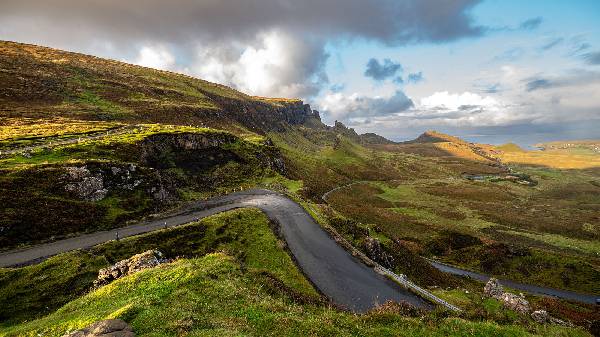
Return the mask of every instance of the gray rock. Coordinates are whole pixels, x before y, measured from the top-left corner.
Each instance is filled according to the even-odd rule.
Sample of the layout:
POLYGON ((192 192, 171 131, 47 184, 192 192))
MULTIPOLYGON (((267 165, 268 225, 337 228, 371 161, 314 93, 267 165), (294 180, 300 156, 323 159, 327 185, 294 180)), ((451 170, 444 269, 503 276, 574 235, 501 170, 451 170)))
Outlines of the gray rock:
POLYGON ((394 258, 384 250, 379 240, 368 236, 365 240, 364 247, 366 253, 368 257, 377 262, 386 268, 390 269, 394 267, 394 258))
POLYGON ((530 310, 530 303, 526 300, 522 294, 518 295, 512 294, 513 293, 504 292, 502 286, 497 279, 491 278, 486 284, 484 288, 484 294, 489 297, 497 299, 502 302, 503 306, 509 309, 514 310, 522 314, 527 314, 530 310))
POLYGON ((62 337, 134 337, 136 336, 131 326, 122 320, 118 319, 110 319, 96 322, 86 328, 74 331, 68 334, 63 335, 62 337))
POLYGON ((531 313, 531 315, 532 319, 538 323, 544 324, 545 323, 549 322, 550 317, 546 310, 537 310, 531 313))
POLYGON ((132 274, 145 269, 152 268, 163 263, 168 262, 168 260, 164 258, 162 253, 157 250, 150 250, 133 256, 128 259, 122 260, 111 266, 100 270, 97 278, 94 282, 94 287, 99 287, 110 283, 115 280, 124 276, 132 274))
POLYGON ((499 299, 503 304, 504 307, 515 311, 521 314, 526 314, 530 312, 530 305, 528 301, 524 298, 522 294, 516 295, 511 293, 505 292, 499 299))
POLYGON ((547 323, 561 325, 571 327, 574 325, 569 322, 558 319, 549 315, 546 310, 537 310, 531 313, 531 318, 536 322, 542 324, 549 324, 547 323))
POLYGON ((486 284, 484 288, 484 293, 486 296, 499 299, 500 295, 501 297, 504 292, 502 286, 496 278, 491 278, 486 284))
POLYGON ((89 201, 98 201, 104 199, 108 193, 108 189, 105 188, 103 178, 101 174, 92 174, 86 166, 81 167, 66 167, 66 175, 63 177, 67 182, 64 187, 67 192, 75 194, 79 198, 89 201))

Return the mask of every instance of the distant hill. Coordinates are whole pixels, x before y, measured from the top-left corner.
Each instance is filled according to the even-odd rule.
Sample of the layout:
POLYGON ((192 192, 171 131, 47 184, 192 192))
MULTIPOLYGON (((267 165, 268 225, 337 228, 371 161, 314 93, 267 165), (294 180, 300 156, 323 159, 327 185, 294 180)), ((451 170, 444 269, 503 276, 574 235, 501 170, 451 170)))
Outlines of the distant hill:
POLYGON ((438 143, 449 142, 459 144, 468 144, 467 142, 457 137, 446 134, 432 130, 430 130, 425 132, 413 140, 404 142, 408 144, 419 143, 438 143))
POLYGON ((312 120, 321 125, 318 113, 312 111, 310 106, 297 99, 273 99, 250 96, 225 86, 184 75, 166 71, 162 71, 101 58, 43 47, 0 40, 0 117, 29 117, 36 118, 63 117, 90 120, 117 121, 128 123, 165 123, 179 125, 207 125, 240 133, 245 129, 261 132, 281 129, 290 124, 300 124, 312 120))
POLYGON ((434 148, 440 151, 442 155, 448 156, 449 155, 469 159, 484 161, 495 160, 493 146, 485 144, 471 143, 460 138, 439 132, 430 130, 425 132, 415 139, 404 143, 407 144, 423 148, 434 148))
POLYGON ((508 143, 498 146, 496 146, 496 149, 505 152, 525 152, 525 150, 521 148, 521 147, 514 143, 508 143))

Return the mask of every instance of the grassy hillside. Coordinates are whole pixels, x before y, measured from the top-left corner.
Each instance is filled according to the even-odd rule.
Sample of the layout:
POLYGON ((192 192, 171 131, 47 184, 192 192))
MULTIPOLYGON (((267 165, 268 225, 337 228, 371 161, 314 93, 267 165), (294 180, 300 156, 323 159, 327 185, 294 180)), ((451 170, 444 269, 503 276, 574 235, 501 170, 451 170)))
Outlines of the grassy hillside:
POLYGON ((291 336, 305 335, 322 336, 420 336, 425 334, 431 336, 493 335, 528 336, 534 335, 559 336, 568 334, 572 336, 585 336, 585 332, 550 326, 533 326, 529 330, 517 325, 500 326, 491 322, 471 322, 456 318, 442 318, 437 320, 402 317, 392 310, 376 312, 361 317, 328 308, 298 303, 280 290, 264 287, 257 279, 258 275, 243 271, 235 260, 219 252, 196 259, 178 261, 165 266, 126 277, 68 304, 50 316, 5 330, 2 334, 8 336, 35 336, 39 333, 49 336, 59 336, 66 331, 83 327, 97 320, 107 318, 121 318, 131 323, 138 336, 214 335, 291 336))
POLYGON ((266 176, 277 175, 284 167, 278 164, 279 152, 262 137, 256 136, 241 138, 227 132, 213 129, 155 124, 140 124, 99 138, 85 139, 72 144, 39 148, 25 153, 10 155, 0 160, 0 201, 4 206, 0 211, 3 234, 0 240, 3 249, 60 238, 78 233, 118 227, 132 220, 176 206, 178 202, 206 197, 260 181, 266 176), (102 193, 99 197, 86 194, 85 189, 92 188, 102 193), (84 178, 74 176, 74 169, 88 172, 84 178))
POLYGON ((281 243, 273 233, 270 222, 260 211, 253 209, 242 209, 216 215, 188 225, 106 243, 85 251, 70 252, 53 257, 39 264, 20 268, 0 268, 0 301, 5 304, 0 309, 0 326, 7 326, 36 318, 50 313, 66 303, 86 293, 90 288, 100 269, 118 261, 150 249, 158 249, 168 258, 198 257, 213 252, 226 252, 258 276, 272 278, 309 300, 319 301, 317 293, 293 265, 291 258, 280 248, 281 243))
POLYGON ((61 238, 79 233, 111 228, 175 206, 182 201, 208 197, 286 173, 280 153, 264 135, 268 132, 307 122, 321 125, 317 115, 299 100, 252 97, 227 87, 187 76, 49 48, 4 41, 0 41, 0 201, 1 250, 61 238))
POLYGON ((249 96, 224 86, 179 74, 147 68, 85 55, 36 46, 4 41, 0 42, 0 116, 5 124, 8 118, 66 118, 78 120, 109 121, 119 121, 129 123, 162 123, 182 125, 205 125, 242 133, 249 129, 254 130, 277 129, 288 123, 300 123, 312 116, 312 112, 306 110, 301 101, 285 99, 274 100, 249 96))
MULTIPOLYGON (((397 261, 393 268, 467 310, 463 316, 448 318, 437 312, 428 315, 393 306, 359 317, 329 307, 299 272, 270 229, 268 220, 256 210, 235 211, 183 227, 101 245, 88 251, 63 254, 33 266, 0 270, 0 301, 9 304, 0 308, 1 334, 16 335, 44 333, 54 336, 101 318, 120 317, 132 323, 138 333, 209 335, 395 335, 400 331, 408 335, 578 335, 578 330, 539 326, 501 307, 496 300, 481 300, 481 284, 449 277, 430 268, 419 255, 434 256, 458 265, 523 281, 594 293, 600 283, 599 237, 600 174, 594 161, 584 169, 562 170, 532 161, 531 153, 467 142, 436 132, 428 132, 413 142, 393 143, 373 134, 361 135, 337 122, 332 128, 321 123, 319 116, 299 100, 252 97, 223 86, 181 75, 54 49, 0 41, 0 206, 0 251, 119 226, 163 212, 184 202, 224 194, 234 189, 262 186, 290 193, 324 224, 330 225, 362 250, 367 239, 378 238, 384 251, 397 261), (149 248, 158 248, 171 257, 185 257, 171 264, 130 277, 86 295, 99 268, 149 248), (526 158, 525 164, 509 159, 511 155, 526 158)), ((565 316, 587 327, 596 316, 593 309, 559 302, 552 305, 552 314, 565 316)))
MULTIPOLYGON (((397 168, 412 164, 407 175, 385 169, 393 177, 386 179, 361 179, 360 183, 339 189, 328 196, 329 205, 344 216, 379 229, 389 239, 403 244, 419 254, 440 257, 450 262, 490 274, 531 283, 592 293, 599 293, 600 275, 599 238, 600 172, 594 169, 578 170, 564 170, 553 167, 540 167, 534 163, 507 166, 504 161, 507 155, 532 156, 529 152, 506 146, 498 148, 477 144, 470 144, 439 133, 429 132, 411 142, 369 147, 381 157, 393 157, 397 168), (439 148, 440 144, 464 153, 459 155, 439 148), (452 242, 461 236, 470 237, 467 244, 452 242)), ((539 156, 548 156, 547 161, 552 160, 554 153, 539 152, 539 156)), ((588 157, 588 164, 594 166, 594 157, 588 157)))
POLYGON ((299 272, 272 232, 265 216, 257 210, 237 210, 203 220, 199 223, 98 246, 87 252, 74 252, 55 257, 39 265, 16 269, 4 269, 0 273, 2 303, 11 303, 11 307, 3 307, 0 336, 59 336, 67 331, 83 327, 97 320, 109 318, 120 318, 130 322, 138 336, 214 335, 293 336, 303 335, 326 336, 421 336, 503 335, 520 336, 542 335, 547 336, 587 336, 584 331, 553 326, 541 326, 519 318, 514 313, 500 308, 495 300, 490 300, 483 312, 476 314, 486 319, 480 321, 442 315, 438 313, 426 314, 399 306, 389 305, 365 315, 356 315, 340 311, 325 304, 299 272), (126 277, 86 294, 92 279, 89 275, 107 263, 149 248, 158 248, 169 256, 197 257, 184 259, 126 277), (77 288, 60 287, 69 280, 80 280, 77 288), (53 309, 72 298, 76 298, 57 310, 53 309), (42 272, 47 275, 44 280, 40 279, 42 272))

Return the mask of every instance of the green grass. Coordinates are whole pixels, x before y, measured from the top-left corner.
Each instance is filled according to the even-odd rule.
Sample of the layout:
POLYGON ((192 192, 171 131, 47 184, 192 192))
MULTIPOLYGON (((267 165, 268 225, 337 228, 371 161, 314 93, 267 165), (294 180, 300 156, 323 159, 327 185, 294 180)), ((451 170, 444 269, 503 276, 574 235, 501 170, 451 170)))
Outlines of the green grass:
POLYGON ((226 131, 198 127, 156 124, 141 124, 95 139, 84 139, 77 143, 32 151, 29 155, 14 155, 0 160, 0 188, 3 192, 0 198, 7 206, 0 211, 0 223, 9 228, 0 239, 3 243, 3 248, 15 247, 21 244, 30 244, 47 240, 50 236, 61 237, 74 234, 122 226, 125 221, 138 219, 151 213, 159 212, 181 201, 204 199, 240 188, 250 188, 260 184, 265 177, 270 177, 295 191, 301 187, 300 182, 287 179, 275 172, 272 163, 278 156, 276 149, 267 143, 261 135, 238 137, 226 131), (85 166, 97 174, 102 174, 105 186, 109 186, 109 193, 103 200, 95 202, 84 201, 64 191, 64 166, 85 166), (137 168, 129 183, 137 182, 134 189, 121 188, 121 180, 110 172, 112 167, 122 167, 134 164, 137 168), (174 196, 167 202, 155 198, 154 191, 162 186, 174 196), (86 206, 95 209, 94 218, 81 218, 80 210, 86 206), (38 218, 19 215, 33 214, 40 205, 50 214, 38 218), (198 149, 190 149, 186 147, 190 138, 201 144, 198 149), (167 146, 161 147, 161 141, 167 146))
POLYGON ((104 257, 82 252, 64 254, 49 259, 39 264, 21 268, 0 268, 0 319, 0 327, 5 326, 50 313, 67 302, 73 300, 87 291, 95 278, 99 269, 109 265, 104 257))
POLYGON ((201 336, 236 336, 240 335, 261 336, 418 336, 488 336, 492 335, 513 336, 530 336, 534 334, 548 336, 587 336, 583 331, 553 326, 529 326, 509 325, 501 326, 492 322, 472 322, 455 318, 435 318, 423 319, 403 317, 397 314, 382 312, 356 316, 325 307, 298 303, 284 293, 268 289, 257 274, 242 270, 235 259, 222 253, 216 253, 199 258, 179 261, 126 277, 71 302, 49 316, 0 331, 2 336, 59 336, 67 331, 84 327, 95 321, 110 318, 120 318, 129 322, 138 336, 176 336, 180 335, 201 336))
POLYGON ((419 254, 430 255, 451 254, 445 258, 451 263, 481 272, 522 282, 582 292, 596 292, 594 285, 600 274, 596 255, 600 248, 592 236, 597 235, 594 219, 585 220, 584 216, 592 216, 593 212, 578 208, 581 203, 593 204, 593 186, 586 184, 585 176, 569 172, 562 172, 563 179, 558 175, 547 176, 536 188, 524 187, 509 183, 500 185, 490 182, 470 182, 463 179, 417 179, 406 182, 365 182, 348 187, 330 194, 328 200, 331 206, 343 215, 366 224, 376 225, 388 238, 409 242, 419 254), (440 246, 438 241, 449 240, 447 232, 456 232, 480 238, 483 242, 469 248, 457 247, 439 250, 432 248, 440 246), (512 247, 522 247, 530 256, 511 255, 505 248, 498 250, 490 243, 504 243, 512 247), (579 214, 580 223, 572 221, 573 214, 579 214), (561 234, 543 231, 558 230, 561 234), (551 216, 545 214, 546 210, 553 212, 551 216))
POLYGON ((103 119, 120 119, 127 115, 129 111, 123 107, 110 101, 104 99, 94 92, 87 90, 79 94, 77 102, 87 107, 91 107, 100 110, 100 117, 103 119))
POLYGON ((260 184, 267 188, 277 189, 282 188, 292 193, 298 193, 303 186, 303 182, 300 180, 294 180, 288 179, 280 175, 274 175, 272 176, 268 176, 263 178, 260 184))
POLYGON ((588 254, 595 255, 600 257, 600 241, 594 241, 580 240, 566 237, 561 235, 546 233, 535 233, 519 231, 505 230, 498 230, 501 232, 514 235, 527 237, 553 246, 576 250, 588 254))
POLYGON ((8 268, 0 269, 0 302, 10 304, 0 306, 0 321, 14 323, 46 314, 68 301, 82 294, 90 287, 97 274, 98 270, 106 265, 150 249, 158 249, 169 257, 174 258, 178 256, 199 256, 216 251, 224 251, 245 264, 246 268, 258 272, 265 271, 273 275, 287 286, 302 294, 314 297, 317 293, 296 268, 288 254, 282 248, 282 244, 272 232, 269 221, 263 213, 256 209, 240 209, 219 214, 188 225, 106 243, 93 248, 88 252, 79 251, 62 254, 51 258, 38 265, 12 269, 8 268))

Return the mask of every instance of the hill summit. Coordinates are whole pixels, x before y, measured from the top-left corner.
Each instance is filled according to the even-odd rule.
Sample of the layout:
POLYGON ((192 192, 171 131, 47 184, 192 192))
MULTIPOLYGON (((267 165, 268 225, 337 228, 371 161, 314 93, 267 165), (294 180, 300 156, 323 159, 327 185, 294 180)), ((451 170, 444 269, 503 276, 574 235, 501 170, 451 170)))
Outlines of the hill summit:
POLYGON ((433 130, 428 130, 420 135, 415 139, 411 141, 405 143, 435 143, 450 142, 460 144, 468 144, 467 142, 457 137, 453 136, 433 130))

